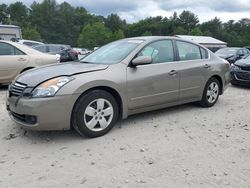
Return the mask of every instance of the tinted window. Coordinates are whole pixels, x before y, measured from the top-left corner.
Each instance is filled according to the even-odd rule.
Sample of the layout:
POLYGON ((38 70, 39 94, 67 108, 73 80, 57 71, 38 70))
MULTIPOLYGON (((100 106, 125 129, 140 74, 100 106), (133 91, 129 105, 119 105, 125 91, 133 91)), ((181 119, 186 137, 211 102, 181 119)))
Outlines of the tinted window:
POLYGON ((208 57, 208 53, 206 49, 205 51, 205 49, 200 47, 200 48, 202 59, 207 59, 208 57))
POLYGON ((35 46, 39 45, 39 43, 29 42, 23 42, 23 44, 30 46, 35 46))
POLYGON ((63 47, 59 46, 49 46, 49 52, 58 52, 64 49, 63 47))
POLYGON ((13 46, 5 43, 0 43, 0 55, 23 55, 24 53, 13 46))
POLYGON ((158 41, 151 44, 144 48, 138 55, 139 56, 148 56, 152 58, 152 63, 159 63, 170 62, 174 61, 173 45, 171 40, 166 40, 162 41, 158 41))
POLYGON ((199 46, 189 43, 181 41, 178 41, 176 42, 179 54, 179 57, 181 61, 186 60, 192 60, 201 59, 201 55, 199 46))
POLYGON ((238 50, 237 53, 237 54, 242 55, 244 55, 244 51, 241 49, 242 50, 238 50))
POLYGON ((46 52, 46 46, 37 46, 33 48, 41 52, 46 52))
POLYGON ((244 54, 248 54, 250 52, 246 49, 244 49, 244 54))

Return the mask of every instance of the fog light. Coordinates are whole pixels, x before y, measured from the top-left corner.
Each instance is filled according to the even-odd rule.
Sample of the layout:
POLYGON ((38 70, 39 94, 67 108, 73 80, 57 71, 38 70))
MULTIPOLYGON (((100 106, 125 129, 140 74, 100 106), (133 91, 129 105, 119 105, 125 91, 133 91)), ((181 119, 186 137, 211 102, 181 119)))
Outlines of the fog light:
POLYGON ((37 117, 36 116, 26 115, 25 118, 25 122, 31 124, 36 124, 37 122, 37 117))

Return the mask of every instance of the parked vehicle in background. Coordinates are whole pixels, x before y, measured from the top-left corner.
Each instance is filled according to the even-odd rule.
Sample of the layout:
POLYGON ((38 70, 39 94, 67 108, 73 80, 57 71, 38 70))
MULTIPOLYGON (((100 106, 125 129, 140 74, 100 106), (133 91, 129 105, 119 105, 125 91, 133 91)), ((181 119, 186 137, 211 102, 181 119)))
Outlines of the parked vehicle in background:
POLYGON ((60 55, 60 62, 62 62, 73 61, 78 60, 78 52, 77 52, 74 50, 70 48, 71 49, 66 49, 64 50, 59 53, 60 55))
POLYGON ((246 55, 250 53, 248 49, 246 48, 241 48, 231 47, 229 48, 224 48, 220 49, 214 53, 216 54, 216 55, 224 59, 225 59, 231 64, 242 58, 246 55))
POLYGON ((51 55, 42 53, 27 46, 14 42, 0 41, 0 84, 7 84, 9 83, 19 74, 30 69, 44 65, 53 64, 60 62, 56 55, 51 55))
POLYGON ((250 50, 250 46, 245 46, 242 48, 248 48, 246 49, 250 50))
POLYGON ((116 41, 99 48, 84 58, 79 62, 60 64, 56 66, 49 66, 31 71, 21 75, 15 80, 9 88, 9 95, 7 99, 7 108, 12 119, 26 129, 35 130, 64 130, 74 128, 79 134, 91 137, 101 136, 110 131, 119 118, 125 118, 129 115, 185 103, 199 101, 202 106, 207 107, 213 106, 217 101, 219 97, 226 89, 230 80, 229 63, 216 56, 210 51, 200 45, 180 39, 172 37, 138 37, 116 41), (15 93, 16 87, 16 83, 21 84, 19 93, 15 93), (53 114, 53 118, 49 118, 53 114))
POLYGON ((44 44, 44 43, 36 41, 30 40, 26 40, 20 39, 22 40, 17 40, 18 43, 26 45, 32 47, 44 44))
POLYGON ((77 51, 79 55, 85 55, 90 53, 93 51, 83 48, 73 48, 74 51, 75 49, 76 53, 77 51))
POLYGON ((33 48, 41 52, 52 54, 59 54, 60 56, 60 62, 73 61, 78 59, 78 53, 70 47, 70 45, 52 44, 44 44, 42 45, 38 45, 33 48))
POLYGON ((250 55, 248 54, 241 59, 237 61, 233 64, 232 63, 231 70, 231 84, 236 85, 245 85, 250 86, 250 55))

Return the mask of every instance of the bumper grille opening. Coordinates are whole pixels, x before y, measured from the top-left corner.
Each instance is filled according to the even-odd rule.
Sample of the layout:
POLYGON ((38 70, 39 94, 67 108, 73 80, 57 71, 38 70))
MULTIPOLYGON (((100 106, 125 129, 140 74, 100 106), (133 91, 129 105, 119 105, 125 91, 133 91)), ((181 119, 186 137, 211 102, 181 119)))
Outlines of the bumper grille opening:
POLYGON ((37 122, 37 118, 36 116, 28 115, 22 115, 14 112, 10 112, 11 114, 14 118, 15 119, 18 121, 29 124, 36 124, 37 122))
POLYGON ((246 71, 250 71, 250 67, 241 67, 241 69, 246 71))
POLYGON ((237 79, 243 80, 250 81, 250 74, 248 73, 236 73, 235 75, 237 79))
POLYGON ((28 85, 19 82, 15 82, 15 83, 10 85, 9 89, 10 95, 16 96, 20 96, 23 92, 27 86, 28 85))

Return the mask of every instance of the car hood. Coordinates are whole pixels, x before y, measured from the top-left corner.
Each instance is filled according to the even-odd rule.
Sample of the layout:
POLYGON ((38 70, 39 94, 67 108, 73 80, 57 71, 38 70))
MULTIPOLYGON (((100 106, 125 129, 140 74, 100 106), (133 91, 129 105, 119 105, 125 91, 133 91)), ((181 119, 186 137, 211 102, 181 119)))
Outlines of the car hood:
POLYGON ((215 54, 221 58, 226 59, 230 58, 234 56, 234 54, 215 54))
POLYGON ((16 81, 26 84, 29 86, 33 87, 47 80, 60 76, 69 76, 77 74, 85 73, 89 72, 98 71, 106 69, 109 65, 94 64, 74 62, 73 62, 71 63, 67 63, 45 66, 41 67, 27 71, 23 73, 16 78, 16 81))
POLYGON ((237 62, 233 63, 238 66, 245 67, 250 67, 250 59, 243 59, 239 60, 237 62))

